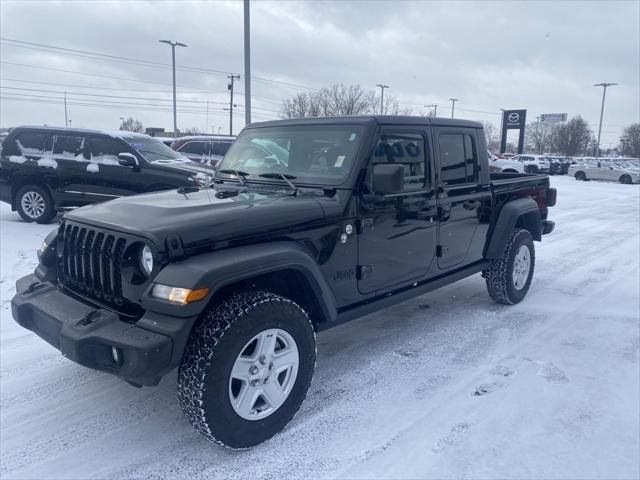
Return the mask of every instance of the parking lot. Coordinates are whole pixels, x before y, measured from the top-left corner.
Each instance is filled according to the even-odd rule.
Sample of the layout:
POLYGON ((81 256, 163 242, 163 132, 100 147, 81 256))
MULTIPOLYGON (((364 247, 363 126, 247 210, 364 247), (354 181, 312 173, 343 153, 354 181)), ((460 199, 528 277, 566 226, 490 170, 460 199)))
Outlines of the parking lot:
POLYGON ((444 478, 638 478, 640 439, 640 295, 640 186, 598 182, 578 182, 569 177, 551 177, 552 185, 558 189, 558 205, 550 211, 558 229, 537 245, 536 271, 531 291, 523 303, 509 308, 492 302, 479 275, 320 334, 316 374, 303 408, 283 433, 249 451, 232 452, 207 442, 188 424, 177 405, 174 374, 167 376, 158 387, 136 389, 109 375, 80 367, 12 320, 10 304, 16 278, 31 272, 37 263, 36 250, 53 225, 26 224, 3 203, 0 207, 0 231, 2 274, 0 281, 0 400, 2 460, 0 474, 4 478, 157 478, 164 477, 201 478, 306 478, 444 478))

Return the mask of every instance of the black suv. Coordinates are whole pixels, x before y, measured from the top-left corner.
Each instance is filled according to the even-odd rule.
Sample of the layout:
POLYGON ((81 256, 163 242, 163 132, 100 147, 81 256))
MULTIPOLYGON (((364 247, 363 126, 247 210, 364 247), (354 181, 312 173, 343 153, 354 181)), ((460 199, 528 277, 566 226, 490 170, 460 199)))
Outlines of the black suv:
POLYGON ((0 160, 0 200, 11 204, 13 210, 17 210, 23 219, 28 222, 49 223, 56 215, 58 210, 75 207, 139 193, 183 187, 196 187, 205 185, 211 179, 214 172, 211 167, 197 164, 177 153, 158 140, 143 134, 124 131, 103 131, 65 128, 35 127, 18 127, 13 129, 3 142, 0 160))
POLYGON ((177 366, 178 400, 189 421, 208 439, 237 449, 252 446, 276 434, 291 420, 305 398, 315 368, 316 332, 389 306, 482 271, 491 297, 501 304, 516 304, 525 298, 534 274, 535 242, 554 229, 547 208, 555 204, 556 194, 546 175, 489 173, 485 136, 481 123, 426 117, 390 117, 382 116, 275 121, 246 127, 220 164, 213 185, 202 190, 162 192, 114 200, 67 213, 39 250, 39 264, 34 273, 18 280, 11 308, 16 321, 60 350, 66 357, 88 367, 112 373, 135 385, 153 385, 177 366))

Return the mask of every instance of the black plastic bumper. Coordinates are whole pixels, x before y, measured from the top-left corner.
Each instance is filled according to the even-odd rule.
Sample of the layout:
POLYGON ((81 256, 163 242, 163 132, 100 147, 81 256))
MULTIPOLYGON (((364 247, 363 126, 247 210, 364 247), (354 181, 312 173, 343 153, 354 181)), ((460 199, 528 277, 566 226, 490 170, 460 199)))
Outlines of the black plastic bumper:
POLYGON ((35 333, 61 351, 62 355, 83 366, 111 373, 135 384, 144 385, 156 385, 162 376, 177 365, 193 322, 184 319, 148 313, 135 324, 121 321, 117 314, 109 310, 90 306, 62 292, 54 285, 48 282, 40 282, 33 274, 17 280, 16 294, 12 300, 12 314, 17 323, 35 333), (118 361, 114 360, 113 348, 117 349, 118 361), (156 331, 139 326, 152 326, 156 331))
POLYGON ((554 230, 555 226, 555 222, 546 220, 542 222, 542 235, 550 234, 554 230))

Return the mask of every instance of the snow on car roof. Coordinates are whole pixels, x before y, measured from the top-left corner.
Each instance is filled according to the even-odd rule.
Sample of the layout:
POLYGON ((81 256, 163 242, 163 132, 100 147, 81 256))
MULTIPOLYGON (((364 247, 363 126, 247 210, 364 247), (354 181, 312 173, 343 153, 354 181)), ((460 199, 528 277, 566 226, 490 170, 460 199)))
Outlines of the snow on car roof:
POLYGON ((38 130, 62 132, 67 132, 70 134, 104 134, 116 138, 138 138, 143 139, 154 138, 146 134, 123 130, 97 129, 87 129, 71 127, 43 126, 39 125, 33 126, 25 125, 15 128, 22 130, 38 130))
POLYGON ((188 136, 182 136, 175 139, 176 140, 184 141, 185 140, 200 140, 205 141, 209 140, 228 141, 234 141, 236 137, 227 135, 190 135, 188 136))

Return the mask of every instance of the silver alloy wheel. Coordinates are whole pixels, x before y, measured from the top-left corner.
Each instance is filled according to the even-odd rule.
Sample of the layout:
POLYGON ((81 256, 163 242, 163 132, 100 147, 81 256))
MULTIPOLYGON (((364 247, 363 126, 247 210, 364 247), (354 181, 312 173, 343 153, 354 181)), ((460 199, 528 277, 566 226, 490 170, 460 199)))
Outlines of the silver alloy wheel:
POLYGON ((236 359, 232 369, 229 381, 229 396, 232 407, 239 416, 247 420, 257 420, 265 418, 273 413, 285 402, 292 390, 296 380, 299 364, 299 355, 296 343, 291 335, 282 329, 269 329, 258 334, 245 345, 236 359))
POLYGON ((43 215, 46 207, 45 200, 42 195, 35 191, 31 190, 24 193, 21 199, 21 206, 23 211, 31 218, 35 220, 43 215))
POLYGON ((515 289, 520 290, 524 287, 527 281, 531 265, 531 257, 529 247, 526 245, 521 245, 514 259, 512 275, 515 289))

